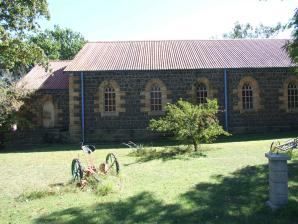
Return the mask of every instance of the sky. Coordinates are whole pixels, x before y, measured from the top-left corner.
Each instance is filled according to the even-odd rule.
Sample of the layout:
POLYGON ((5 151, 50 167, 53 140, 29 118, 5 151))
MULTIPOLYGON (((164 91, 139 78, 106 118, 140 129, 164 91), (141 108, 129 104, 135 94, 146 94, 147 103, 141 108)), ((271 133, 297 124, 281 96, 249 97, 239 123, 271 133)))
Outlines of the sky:
MULTIPOLYGON (((235 22, 245 23, 249 22, 253 25, 257 25, 261 23, 265 25, 274 25, 279 22, 286 23, 293 16, 295 8, 298 7, 297 0, 269 0, 265 1, 255 0, 48 0, 51 17, 50 21, 44 20, 41 21, 41 29, 53 28, 54 24, 80 32, 89 41, 105 41, 128 40, 153 40, 200 39, 221 38, 223 33, 231 31, 235 22)), ((279 35, 278 38, 290 38, 290 32, 288 31, 279 35)))

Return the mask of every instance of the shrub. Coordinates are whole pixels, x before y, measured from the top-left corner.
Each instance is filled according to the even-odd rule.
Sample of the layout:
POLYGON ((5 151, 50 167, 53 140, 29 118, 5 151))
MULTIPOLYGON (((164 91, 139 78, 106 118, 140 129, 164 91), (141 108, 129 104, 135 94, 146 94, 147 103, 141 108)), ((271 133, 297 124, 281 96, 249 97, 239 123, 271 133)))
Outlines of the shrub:
POLYGON ((121 181, 119 177, 112 176, 106 175, 100 175, 100 181, 98 182, 93 175, 90 176, 86 178, 87 181, 86 190, 89 190, 97 195, 101 196, 105 196, 112 193, 117 192, 117 190, 119 190, 121 181))
POLYGON ((218 111, 218 107, 217 100, 207 100, 206 104, 195 105, 190 103, 186 101, 180 100, 175 104, 168 104, 166 107, 166 115, 157 120, 154 119, 150 120, 149 127, 152 131, 161 132, 169 132, 173 134, 177 139, 184 140, 192 140, 193 145, 196 152, 200 143, 205 142, 211 142, 216 139, 217 136, 222 135, 229 135, 219 124, 218 119, 216 115, 218 111))
POLYGON ((115 192, 115 188, 113 183, 111 182, 103 182, 105 183, 98 184, 96 188, 94 189, 94 193, 100 196, 105 196, 111 193, 115 192))

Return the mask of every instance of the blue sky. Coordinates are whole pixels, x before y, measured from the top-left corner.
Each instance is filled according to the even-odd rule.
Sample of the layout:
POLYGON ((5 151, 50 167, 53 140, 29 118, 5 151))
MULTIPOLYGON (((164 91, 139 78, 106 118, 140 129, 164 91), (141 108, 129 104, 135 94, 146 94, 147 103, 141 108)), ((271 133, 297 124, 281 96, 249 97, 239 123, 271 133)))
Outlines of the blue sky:
MULTIPOLYGON (((41 23, 41 28, 52 28, 54 24, 69 28, 81 32, 86 39, 90 41, 138 40, 200 39, 208 39, 211 37, 221 37, 223 33, 230 31, 236 21, 243 23, 249 22, 254 25, 258 25, 261 21, 264 25, 273 25, 279 22, 287 22, 293 14, 296 7, 298 7, 297 0, 269 0, 265 1, 253 0, 150 0, 48 0, 51 17, 50 21, 43 20, 41 23)), ((289 31, 278 36, 280 38, 289 38, 289 31)))

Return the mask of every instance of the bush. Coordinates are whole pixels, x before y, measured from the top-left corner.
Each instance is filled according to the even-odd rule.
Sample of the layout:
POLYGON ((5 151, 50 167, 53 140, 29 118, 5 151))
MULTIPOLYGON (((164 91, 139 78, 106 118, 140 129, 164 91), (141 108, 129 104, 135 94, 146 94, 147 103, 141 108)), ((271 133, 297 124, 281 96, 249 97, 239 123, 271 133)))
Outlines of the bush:
POLYGON ((7 138, 12 130, 12 126, 16 124, 24 123, 28 123, 26 119, 19 113, 19 109, 21 108, 24 103, 25 99, 26 99, 30 96, 31 92, 20 87, 15 83, 11 83, 4 81, 0 79, 0 149, 4 147, 8 139, 7 138))
POLYGON ((205 142, 211 142, 216 139, 217 136, 222 135, 229 135, 219 124, 218 119, 216 115, 218 111, 218 107, 217 100, 207 100, 207 104, 194 105, 186 101, 180 100, 175 104, 168 104, 166 107, 166 115, 163 117, 157 120, 154 119, 150 120, 149 127, 152 131, 161 132, 169 132, 173 134, 177 139, 184 140, 190 140, 193 144, 195 151, 197 151, 200 143, 205 142))
POLYGON ((94 193, 100 196, 105 196, 111 193, 115 192, 115 188, 113 183, 111 182, 103 182, 105 183, 98 184, 96 188, 94 189, 94 193))
POLYGON ((119 177, 112 176, 106 175, 100 175, 100 181, 98 182, 92 174, 91 176, 87 177, 86 180, 87 181, 86 190, 89 190, 97 195, 101 196, 105 196, 109 194, 117 192, 120 188, 121 186, 119 177))

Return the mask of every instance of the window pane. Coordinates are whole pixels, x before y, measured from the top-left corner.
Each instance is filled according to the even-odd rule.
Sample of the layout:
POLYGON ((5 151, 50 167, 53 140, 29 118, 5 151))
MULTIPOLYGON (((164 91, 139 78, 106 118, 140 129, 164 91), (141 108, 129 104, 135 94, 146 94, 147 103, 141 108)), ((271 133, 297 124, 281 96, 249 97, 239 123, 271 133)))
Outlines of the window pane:
POLYGON ((197 104, 203 104, 207 102, 207 89, 206 85, 205 85, 201 83, 202 84, 198 84, 196 90, 197 90, 196 92, 197 96, 196 94, 196 100, 197 104))
POLYGON ((150 97, 150 103, 151 111, 161 111, 162 109, 162 102, 161 97, 162 99, 161 95, 162 97, 161 91, 159 86, 155 85, 151 88, 150 97))
POLYGON ((242 97, 243 109, 245 110, 249 110, 253 109, 253 92, 252 87, 248 84, 244 84, 242 88, 242 97))
POLYGON ((110 87, 106 87, 108 88, 105 88, 104 97, 104 108, 106 112, 111 112, 116 111, 116 94, 114 88, 110 87))
POLYGON ((293 109, 297 109, 298 103, 298 91, 297 87, 294 83, 290 83, 288 86, 288 109, 293 110, 293 109))

